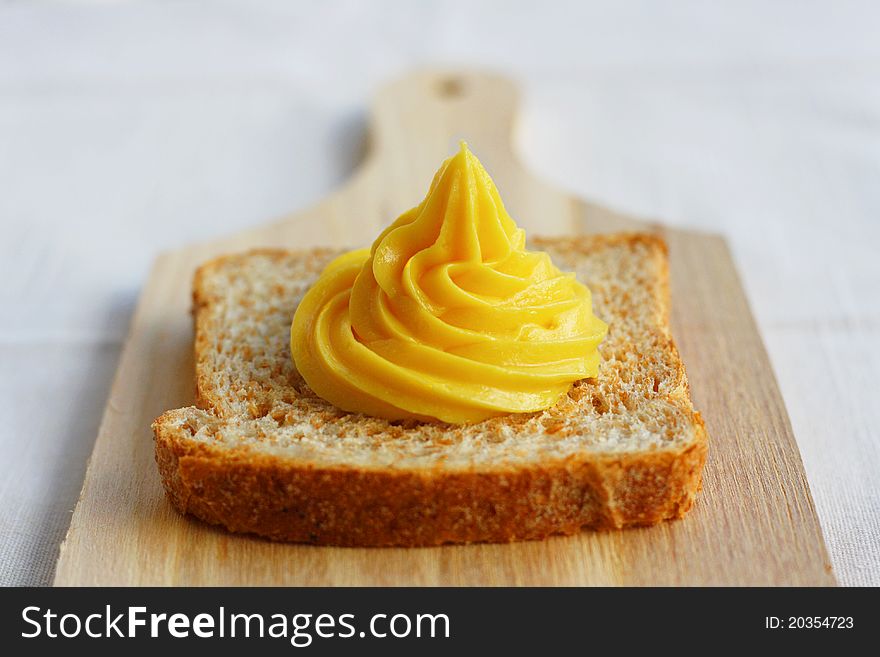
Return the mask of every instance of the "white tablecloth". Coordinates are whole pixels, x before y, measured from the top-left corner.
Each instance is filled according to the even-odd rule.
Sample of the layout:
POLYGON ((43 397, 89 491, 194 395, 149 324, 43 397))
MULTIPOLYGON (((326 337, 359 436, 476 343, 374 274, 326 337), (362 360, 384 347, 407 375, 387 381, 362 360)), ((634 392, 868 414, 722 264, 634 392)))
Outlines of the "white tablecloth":
POLYGON ((836 573, 842 584, 880 584, 880 407, 877 402, 880 326, 880 11, 878 3, 812 2, 660 3, 454 2, 202 3, 0 3, 0 414, 0 584, 47 584, 77 495, 139 287, 156 251, 251 225, 309 204, 340 183, 355 166, 367 100, 378 83, 421 64, 465 64, 505 71, 522 83, 526 97, 517 141, 522 157, 538 172, 581 195, 674 224, 722 232, 729 238, 778 376, 803 456, 836 573))

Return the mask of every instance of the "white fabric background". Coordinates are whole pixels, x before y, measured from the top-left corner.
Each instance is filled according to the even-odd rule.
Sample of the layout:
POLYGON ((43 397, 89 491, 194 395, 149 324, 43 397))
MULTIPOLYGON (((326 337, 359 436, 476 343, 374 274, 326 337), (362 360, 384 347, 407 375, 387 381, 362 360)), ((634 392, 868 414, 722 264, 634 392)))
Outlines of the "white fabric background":
POLYGON ((880 5, 873 2, 544 2, 348 2, 0 3, 0 415, 0 584, 46 584, 73 507, 139 287, 156 251, 261 222, 315 201, 343 180, 355 166, 366 105, 375 85, 416 65, 463 63, 505 71, 520 80, 526 96, 516 145, 537 172, 582 195, 677 225, 723 232, 729 239, 775 367, 801 449, 837 576, 842 584, 880 584, 880 409, 877 402, 880 325, 880 5))

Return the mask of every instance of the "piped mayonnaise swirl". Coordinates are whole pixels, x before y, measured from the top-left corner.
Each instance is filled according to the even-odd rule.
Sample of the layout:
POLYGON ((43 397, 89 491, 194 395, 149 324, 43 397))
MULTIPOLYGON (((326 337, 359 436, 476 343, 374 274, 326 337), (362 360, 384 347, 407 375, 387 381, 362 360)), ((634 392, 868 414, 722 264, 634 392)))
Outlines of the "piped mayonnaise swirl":
POLYGON ((576 380, 596 376, 600 359, 598 347, 608 327, 592 313, 591 292, 571 274, 557 270, 547 253, 525 249, 525 234, 509 216, 488 173, 463 141, 459 152, 442 163, 423 202, 404 213, 376 239, 371 248, 349 252, 332 261, 301 300, 291 327, 291 351, 298 370, 315 393, 344 410, 390 419, 436 419, 452 423, 476 422, 500 414, 538 411, 554 405, 576 380))

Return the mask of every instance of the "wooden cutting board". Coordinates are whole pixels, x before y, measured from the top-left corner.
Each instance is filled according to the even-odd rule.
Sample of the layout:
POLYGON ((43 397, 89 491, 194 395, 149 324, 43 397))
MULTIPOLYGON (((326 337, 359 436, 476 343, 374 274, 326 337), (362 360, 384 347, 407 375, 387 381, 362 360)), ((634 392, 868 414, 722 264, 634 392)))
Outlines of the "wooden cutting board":
POLYGON ((163 254, 156 261, 137 308, 72 521, 57 564, 55 585, 831 585, 835 583, 801 460, 780 393, 725 241, 719 236, 665 228, 627 217, 565 194, 526 171, 510 148, 516 114, 517 92, 511 82, 495 76, 464 72, 421 72, 385 87, 373 105, 369 152, 362 166, 342 189, 313 208, 241 234, 163 254), (196 264, 217 254, 260 246, 302 248, 318 245, 367 246, 384 226, 423 197, 435 168, 453 151, 459 138, 465 138, 493 176, 510 212, 531 235, 640 229, 658 232, 668 240, 671 259, 674 333, 689 374, 694 402, 705 418, 710 436, 710 454, 697 504, 684 520, 644 529, 585 533, 543 541, 408 549, 358 549, 279 544, 257 538, 231 534, 175 512, 165 498, 154 461, 150 422, 165 410, 191 404, 194 392, 189 284, 196 264))

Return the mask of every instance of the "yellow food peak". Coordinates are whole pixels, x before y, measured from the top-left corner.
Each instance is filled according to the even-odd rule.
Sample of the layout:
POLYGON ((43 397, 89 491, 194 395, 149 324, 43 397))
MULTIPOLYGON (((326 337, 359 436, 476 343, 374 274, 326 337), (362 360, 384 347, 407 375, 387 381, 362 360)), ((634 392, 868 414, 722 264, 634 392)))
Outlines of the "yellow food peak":
POLYGON ((495 185, 479 161, 462 141, 460 151, 442 163, 423 202, 403 214, 378 236, 371 249, 348 252, 331 262, 297 307, 291 330, 291 350, 298 371, 318 395, 345 410, 391 419, 437 419, 452 423, 475 422, 506 413, 538 411, 553 406, 575 381, 597 375, 599 363, 598 347, 608 327, 592 313, 591 292, 571 274, 558 271, 546 253, 525 250, 525 234, 507 213, 495 185))

